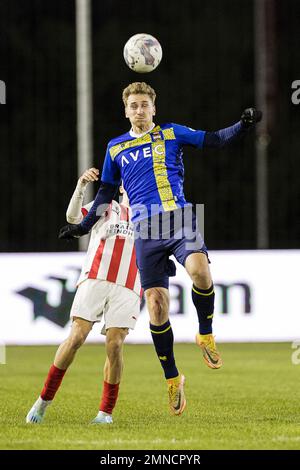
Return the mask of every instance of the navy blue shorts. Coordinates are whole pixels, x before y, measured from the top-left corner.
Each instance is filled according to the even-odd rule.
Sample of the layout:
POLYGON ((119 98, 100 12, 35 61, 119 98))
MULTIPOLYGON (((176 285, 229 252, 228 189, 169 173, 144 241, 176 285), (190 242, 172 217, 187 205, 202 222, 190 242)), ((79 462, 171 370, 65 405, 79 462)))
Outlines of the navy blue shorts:
POLYGON ((152 287, 163 287, 168 288, 169 284, 169 277, 176 275, 176 268, 174 262, 168 258, 173 254, 177 261, 184 266, 186 259, 190 254, 198 252, 203 253, 207 256, 207 249, 198 227, 196 216, 190 207, 190 216, 186 216, 187 210, 179 209, 175 211, 166 212, 140 222, 136 224, 135 231, 135 243, 137 264, 140 274, 142 288, 145 290, 152 287))

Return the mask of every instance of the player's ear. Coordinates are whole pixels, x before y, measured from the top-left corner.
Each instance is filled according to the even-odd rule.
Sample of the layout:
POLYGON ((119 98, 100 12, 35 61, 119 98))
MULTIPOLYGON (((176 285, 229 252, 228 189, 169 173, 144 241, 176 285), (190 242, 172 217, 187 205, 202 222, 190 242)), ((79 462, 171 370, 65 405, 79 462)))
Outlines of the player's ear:
POLYGON ((157 115, 156 114, 156 108, 154 104, 153 106, 153 116, 157 115))

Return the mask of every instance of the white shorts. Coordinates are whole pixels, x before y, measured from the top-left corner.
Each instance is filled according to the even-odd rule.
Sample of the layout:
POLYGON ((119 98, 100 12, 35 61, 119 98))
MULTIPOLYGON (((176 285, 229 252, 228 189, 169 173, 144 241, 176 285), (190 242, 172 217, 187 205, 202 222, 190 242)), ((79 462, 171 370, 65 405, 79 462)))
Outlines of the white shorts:
POLYGON ((82 318, 92 322, 97 322, 101 321, 103 315, 105 324, 101 333, 105 334, 106 329, 113 327, 134 329, 138 317, 140 312, 140 297, 133 291, 127 288, 108 281, 96 279, 85 279, 78 287, 75 295, 70 314, 70 318, 77 317, 82 318))

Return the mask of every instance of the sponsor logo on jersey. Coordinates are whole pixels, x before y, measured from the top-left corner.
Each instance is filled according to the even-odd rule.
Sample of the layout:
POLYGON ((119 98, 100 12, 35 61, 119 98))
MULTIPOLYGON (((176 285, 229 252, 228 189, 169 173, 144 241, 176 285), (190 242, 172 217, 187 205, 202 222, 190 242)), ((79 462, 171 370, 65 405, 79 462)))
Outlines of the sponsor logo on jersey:
POLYGON ((152 134, 152 139, 153 141, 162 140, 162 137, 160 132, 155 132, 153 133, 152 134))
POLYGON ((129 222, 124 221, 119 223, 114 224, 110 224, 107 228, 106 233, 106 238, 116 236, 116 235, 126 237, 133 237, 134 233, 133 229, 133 225, 128 223, 129 222))
MULTIPOLYGON (((129 164, 134 161, 135 163, 140 157, 145 158, 153 158, 152 148, 149 146, 141 148, 135 151, 130 152, 121 156, 121 163, 122 167, 129 164)), ((157 156, 163 156, 164 154, 164 148, 163 143, 161 144, 155 144, 155 152, 157 156)))

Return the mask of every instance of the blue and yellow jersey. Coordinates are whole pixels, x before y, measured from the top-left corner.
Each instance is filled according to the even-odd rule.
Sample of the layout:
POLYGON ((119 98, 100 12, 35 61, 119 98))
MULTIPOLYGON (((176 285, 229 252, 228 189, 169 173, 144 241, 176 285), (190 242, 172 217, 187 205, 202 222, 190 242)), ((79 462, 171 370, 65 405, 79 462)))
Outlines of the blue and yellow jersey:
POLYGON ((133 213, 132 222, 137 221, 159 212, 171 211, 186 205, 183 187, 184 176, 183 153, 183 145, 190 145, 202 149, 205 131, 192 129, 178 124, 168 123, 161 126, 157 126, 147 133, 139 137, 132 137, 129 132, 111 140, 108 145, 103 168, 101 180, 106 183, 119 184, 122 178, 128 196, 133 213))

